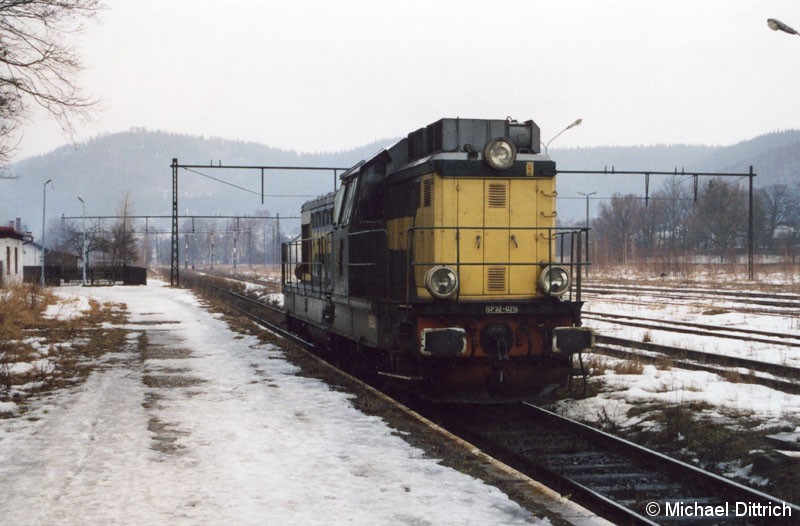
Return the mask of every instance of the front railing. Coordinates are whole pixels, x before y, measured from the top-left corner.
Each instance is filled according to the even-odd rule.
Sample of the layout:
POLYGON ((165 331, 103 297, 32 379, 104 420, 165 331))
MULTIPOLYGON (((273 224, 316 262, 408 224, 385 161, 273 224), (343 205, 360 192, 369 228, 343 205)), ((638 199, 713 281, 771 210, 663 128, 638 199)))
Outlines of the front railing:
MULTIPOLYGON (((572 279, 570 290, 562 297, 576 301, 581 301, 581 287, 585 267, 589 266, 588 253, 588 228, 540 227, 432 226, 408 228, 407 251, 408 257, 406 283, 406 298, 408 302, 414 295, 412 291, 416 277, 425 272, 417 273, 417 269, 444 265, 454 267, 460 276, 463 267, 518 267, 543 268, 549 265, 560 265, 568 268, 572 279), (508 243, 514 247, 509 250, 519 249, 522 242, 536 243, 536 261, 512 261, 511 257, 483 257, 481 261, 474 261, 475 257, 465 257, 463 240, 466 239, 465 232, 474 235, 476 231, 483 234, 508 232, 508 243), (439 237, 434 241, 443 245, 437 249, 428 246, 417 249, 416 238, 426 232, 438 233, 439 237), (423 260, 418 252, 432 253, 436 251, 440 255, 434 260, 423 260), (533 240, 519 239, 527 233, 533 234, 533 240), (453 241, 454 250, 449 250, 444 246, 453 241)), ((477 243, 482 242, 480 233, 477 237, 477 243)))

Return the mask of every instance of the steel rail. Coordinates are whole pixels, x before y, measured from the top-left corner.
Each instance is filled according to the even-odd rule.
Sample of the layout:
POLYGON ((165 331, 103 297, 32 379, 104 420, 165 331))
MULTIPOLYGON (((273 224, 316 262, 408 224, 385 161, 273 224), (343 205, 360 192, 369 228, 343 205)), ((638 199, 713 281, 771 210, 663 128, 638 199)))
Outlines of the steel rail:
POLYGON ((615 314, 583 310, 582 315, 583 319, 593 319, 599 321, 608 321, 615 324, 686 334, 739 340, 759 343, 776 344, 792 347, 800 347, 800 342, 787 342, 778 340, 800 340, 800 335, 731 327, 727 327, 679 321, 672 321, 622 314, 615 314), (725 333, 740 333, 748 336, 743 337, 739 335, 725 333), (759 336, 768 336, 774 339, 763 338, 759 336))
MULTIPOLYGON (((791 394, 800 394, 800 383, 792 381, 753 375, 743 375, 743 382, 761 385, 773 389, 791 394)), ((620 349, 599 345, 595 345, 594 351, 604 355, 631 361, 638 361, 658 365, 663 357, 656 356, 620 349)), ((681 369, 707 372, 725 377, 726 373, 730 373, 731 369, 709 365, 704 365, 701 363, 688 361, 676 358, 669 358, 670 365, 681 369)))
POLYGON ((787 293, 749 292, 721 290, 717 289, 689 288, 672 289, 660 287, 634 286, 624 285, 617 286, 598 285, 584 286, 584 292, 604 295, 609 293, 652 292, 680 299, 700 299, 700 295, 726 298, 733 302, 742 303, 749 303, 757 305, 782 307, 789 306, 800 306, 800 295, 787 293))
POLYGON ((760 372, 788 378, 800 378, 800 368, 743 358, 680 348, 648 342, 644 342, 609 336, 596 335, 596 342, 600 344, 615 345, 668 355, 676 356, 683 358, 726 367, 738 367, 752 369, 760 372))
MULTIPOLYGON (((665 470, 683 480, 689 477, 696 483, 706 488, 720 492, 717 496, 724 498, 732 498, 738 501, 769 503, 778 506, 788 505, 794 518, 800 517, 800 506, 786 502, 778 498, 689 464, 582 423, 562 416, 533 404, 523 402, 523 406, 542 418, 589 438, 594 443, 600 443, 619 453, 629 455, 661 470, 665 470)), ((792 519, 769 517, 769 524, 795 524, 792 519)))

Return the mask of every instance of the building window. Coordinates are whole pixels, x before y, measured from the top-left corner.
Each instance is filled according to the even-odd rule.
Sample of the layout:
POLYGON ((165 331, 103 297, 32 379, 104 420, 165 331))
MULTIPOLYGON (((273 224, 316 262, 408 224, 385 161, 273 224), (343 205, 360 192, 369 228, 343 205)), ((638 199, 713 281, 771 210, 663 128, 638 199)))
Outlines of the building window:
POLYGON ((18 247, 15 247, 14 252, 15 273, 15 274, 19 274, 19 258, 18 247))

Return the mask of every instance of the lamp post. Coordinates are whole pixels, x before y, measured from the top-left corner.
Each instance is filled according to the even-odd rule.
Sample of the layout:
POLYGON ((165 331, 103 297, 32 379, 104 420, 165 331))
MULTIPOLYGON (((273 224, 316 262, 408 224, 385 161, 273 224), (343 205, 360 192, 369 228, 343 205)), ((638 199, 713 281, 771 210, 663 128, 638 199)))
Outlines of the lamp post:
POLYGON ((41 267, 41 281, 40 283, 43 288, 45 285, 45 240, 45 234, 46 202, 46 189, 48 184, 52 184, 52 179, 48 179, 43 186, 43 206, 42 235, 41 242, 42 246, 41 267))
POLYGON ((87 281, 87 276, 86 278, 87 268, 87 257, 86 234, 86 225, 85 204, 84 200, 78 195, 78 199, 82 204, 82 258, 83 262, 82 269, 82 285, 86 287, 87 281))
POLYGON ((773 18, 768 18, 767 23, 768 27, 774 31, 779 31, 791 34, 800 36, 800 34, 794 29, 778 20, 773 18))
POLYGON ((543 143, 545 150, 545 154, 547 154, 549 144, 563 133, 572 128, 578 126, 582 123, 582 118, 578 118, 550 139, 547 143, 543 143))

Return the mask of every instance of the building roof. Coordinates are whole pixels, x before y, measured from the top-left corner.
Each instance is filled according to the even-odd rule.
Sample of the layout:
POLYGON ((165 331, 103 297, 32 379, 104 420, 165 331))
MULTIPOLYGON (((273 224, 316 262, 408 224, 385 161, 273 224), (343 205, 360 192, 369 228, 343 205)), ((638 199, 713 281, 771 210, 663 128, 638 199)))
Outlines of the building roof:
POLYGON ((0 226, 0 238, 10 238, 20 240, 24 240, 25 234, 16 230, 11 227, 6 227, 0 226))

